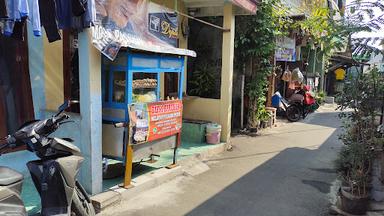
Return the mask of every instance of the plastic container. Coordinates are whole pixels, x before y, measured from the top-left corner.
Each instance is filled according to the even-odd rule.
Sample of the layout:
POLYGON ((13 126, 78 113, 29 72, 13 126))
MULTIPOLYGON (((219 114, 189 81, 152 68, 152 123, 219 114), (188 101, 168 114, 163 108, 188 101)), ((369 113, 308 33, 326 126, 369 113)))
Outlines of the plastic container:
POLYGON ((209 144, 218 144, 220 143, 221 131, 221 125, 217 124, 215 124, 209 123, 211 124, 207 124, 206 131, 206 142, 209 144))
POLYGON ((272 97, 272 106, 275 108, 279 108, 280 106, 282 96, 281 95, 279 92, 276 92, 272 97))

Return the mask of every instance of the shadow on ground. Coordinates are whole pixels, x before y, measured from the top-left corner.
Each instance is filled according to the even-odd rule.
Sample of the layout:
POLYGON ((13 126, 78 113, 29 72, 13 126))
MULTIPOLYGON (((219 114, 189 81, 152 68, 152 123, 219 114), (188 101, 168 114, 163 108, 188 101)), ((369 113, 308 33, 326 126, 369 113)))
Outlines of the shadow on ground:
MULTIPOLYGON (((339 129, 330 135, 326 141, 319 147, 313 150, 306 148, 289 148, 280 152, 274 157, 245 175, 189 212, 187 215, 207 216, 212 215, 229 216, 236 215, 289 216, 297 216, 328 215, 329 199, 328 195, 332 183, 336 178, 336 174, 333 168, 333 162, 340 147, 338 140, 339 129)), ((332 128, 339 128, 340 124, 336 113, 317 113, 314 117, 308 120, 305 124, 322 126, 332 128)), ((301 136, 303 130, 297 130, 287 131, 290 133, 296 133, 301 136)), ((317 137, 308 137, 308 146, 311 146, 311 141, 317 137)), ((237 157, 228 157, 216 160, 230 160, 237 157)), ((252 157, 252 154, 240 156, 241 157, 252 157)), ((227 174, 230 175, 230 169, 227 174)))

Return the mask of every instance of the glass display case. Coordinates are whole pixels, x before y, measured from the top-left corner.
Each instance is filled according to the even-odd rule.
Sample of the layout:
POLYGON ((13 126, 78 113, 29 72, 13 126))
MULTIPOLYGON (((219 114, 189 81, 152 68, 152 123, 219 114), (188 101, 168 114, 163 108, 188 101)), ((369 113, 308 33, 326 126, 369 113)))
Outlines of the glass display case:
POLYGON ((145 103, 160 101, 161 87, 161 73, 177 73, 179 78, 178 89, 178 98, 181 99, 183 90, 182 91, 184 75, 184 56, 175 56, 160 54, 150 54, 136 53, 128 50, 126 51, 120 51, 118 56, 114 62, 102 56, 102 67, 103 111, 103 121, 115 122, 128 121, 127 105, 131 103, 140 102, 145 103))
MULTIPOLYGON (((118 128, 114 128, 113 123, 120 122, 129 122, 128 105, 132 103, 148 103, 160 101, 164 85, 161 78, 162 74, 169 73, 177 74, 178 79, 177 86, 177 98, 182 99, 184 75, 184 56, 180 56, 149 53, 140 53, 129 50, 124 51, 120 51, 116 59, 112 61, 102 56, 102 94, 103 102, 102 106, 103 124, 103 156, 113 158, 123 158, 125 149, 123 140, 126 133, 124 129, 118 128)), ((138 152, 136 155, 140 155, 138 152)))

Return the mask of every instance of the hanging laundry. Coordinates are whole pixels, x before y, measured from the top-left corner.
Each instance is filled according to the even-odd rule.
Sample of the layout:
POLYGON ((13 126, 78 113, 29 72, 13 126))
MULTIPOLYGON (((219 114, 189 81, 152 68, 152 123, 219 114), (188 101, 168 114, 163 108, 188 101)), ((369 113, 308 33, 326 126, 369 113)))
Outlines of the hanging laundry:
POLYGON ((86 28, 93 26, 96 19, 96 15, 95 2, 93 1, 87 1, 85 13, 80 17, 78 17, 74 16, 72 20, 72 28, 76 29, 79 31, 81 31, 86 28))
POLYGON ((0 18, 7 18, 9 17, 8 12, 7 3, 6 5, 6 0, 0 0, 0 18))
POLYGON ((39 0, 39 8, 41 23, 45 30, 49 42, 53 42, 61 39, 61 36, 59 32, 58 26, 56 22, 56 8, 55 1, 53 0, 39 0))
POLYGON ((5 0, 5 6, 7 10, 7 18, 3 19, 0 20, 2 24, 3 27, 2 32, 5 36, 10 36, 12 35, 15 19, 14 0, 5 0))
POLYGON ((24 39, 24 29, 25 23, 27 18, 26 17, 22 17, 20 21, 15 22, 12 35, 11 36, 16 39, 19 40, 23 41, 24 39))
POLYGON ((24 38, 24 28, 27 17, 32 24, 33 30, 33 34, 36 36, 41 36, 41 28, 39 8, 38 0, 5 0, 6 5, 7 9, 12 8, 14 10, 7 10, 8 14, 8 18, 0 20, 4 23, 4 27, 3 31, 5 36, 11 36, 16 39, 23 40, 24 38))
POLYGON ((68 28, 78 29, 79 25, 82 29, 83 16, 84 16, 87 9, 87 0, 55 0, 56 4, 56 8, 57 20, 59 29, 70 29, 68 28))
POLYGON ((71 6, 73 15, 77 16, 81 16, 82 15, 86 12, 87 8, 87 0, 73 0, 71 1, 72 7, 71 6))
POLYGON ((4 23, 3 27, 4 26, 3 32, 4 30, 3 34, 6 36, 10 36, 12 35, 15 22, 12 20, 5 20, 3 21, 4 23))
POLYGON ((82 0, 0 0, 0 32, 7 36, 11 36, 17 39, 24 39, 25 22, 27 21, 31 22, 34 36, 41 36, 42 32, 41 28, 44 27, 47 37, 49 42, 53 42, 61 39, 61 37, 59 29, 74 29, 79 31, 92 26, 96 19, 96 10, 94 1, 82 0))
POLYGON ((14 20, 14 1, 12 0, 5 0, 7 10, 8 14, 8 19, 10 20, 14 20))
POLYGON ((85 14, 82 16, 84 17, 83 24, 83 28, 88 28, 94 25, 94 23, 96 20, 96 12, 95 1, 92 0, 87 2, 87 8, 85 14))
POLYGON ((36 36, 41 36, 41 25, 39 7, 39 1, 37 0, 29 0, 29 8, 30 12, 29 17, 29 21, 31 22, 33 30, 33 34, 36 36))
MULTIPOLYGON (((96 14, 95 1, 89 1, 83 0, 83 2, 86 2, 86 8, 85 13, 78 17, 74 16, 72 20, 72 28, 73 28, 79 31, 83 31, 85 28, 89 28, 94 25, 94 23, 96 20, 96 14)), ((78 0, 73 0, 76 1, 78 0)))
POLYGON ((71 27, 72 19, 71 1, 69 0, 56 0, 56 10, 58 25, 59 29, 67 29, 71 27))
POLYGON ((26 0, 16 0, 19 2, 18 9, 19 13, 21 18, 26 17, 30 16, 29 15, 29 8, 28 1, 26 0))
POLYGON ((16 21, 20 21, 21 19, 20 6, 20 2, 21 4, 20 0, 14 0, 13 3, 13 20, 16 21))

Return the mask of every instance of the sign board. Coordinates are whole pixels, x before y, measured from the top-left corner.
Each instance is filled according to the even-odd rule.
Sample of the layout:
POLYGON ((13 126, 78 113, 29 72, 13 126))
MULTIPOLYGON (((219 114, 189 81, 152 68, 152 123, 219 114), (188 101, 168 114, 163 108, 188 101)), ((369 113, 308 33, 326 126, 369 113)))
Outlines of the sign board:
POLYGON ((95 47, 111 60, 114 60, 121 46, 126 47, 154 52, 166 53, 191 56, 195 57, 196 53, 192 51, 183 49, 176 48, 178 44, 178 18, 176 13, 162 6, 146 0, 95 0, 96 6, 96 15, 97 19, 93 28, 92 41, 95 47))
POLYGON ((130 144, 139 144, 156 140, 170 136, 174 135, 181 132, 182 122, 182 115, 183 105, 181 100, 174 100, 170 101, 165 101, 150 103, 136 103, 128 105, 129 110, 130 126, 130 144))
POLYGON ((275 55, 276 61, 293 62, 297 61, 296 60, 296 42, 295 38, 282 37, 278 37, 276 42, 276 46, 277 48, 275 52, 275 55))
POLYGON ((167 43, 168 44, 172 45, 173 47, 177 47, 178 45, 178 21, 177 14, 175 13, 149 13, 149 32, 154 36, 167 43))
POLYGON ((336 79, 336 80, 341 81, 339 80, 344 80, 345 78, 346 72, 344 68, 340 68, 336 69, 334 73, 335 73, 336 79))

